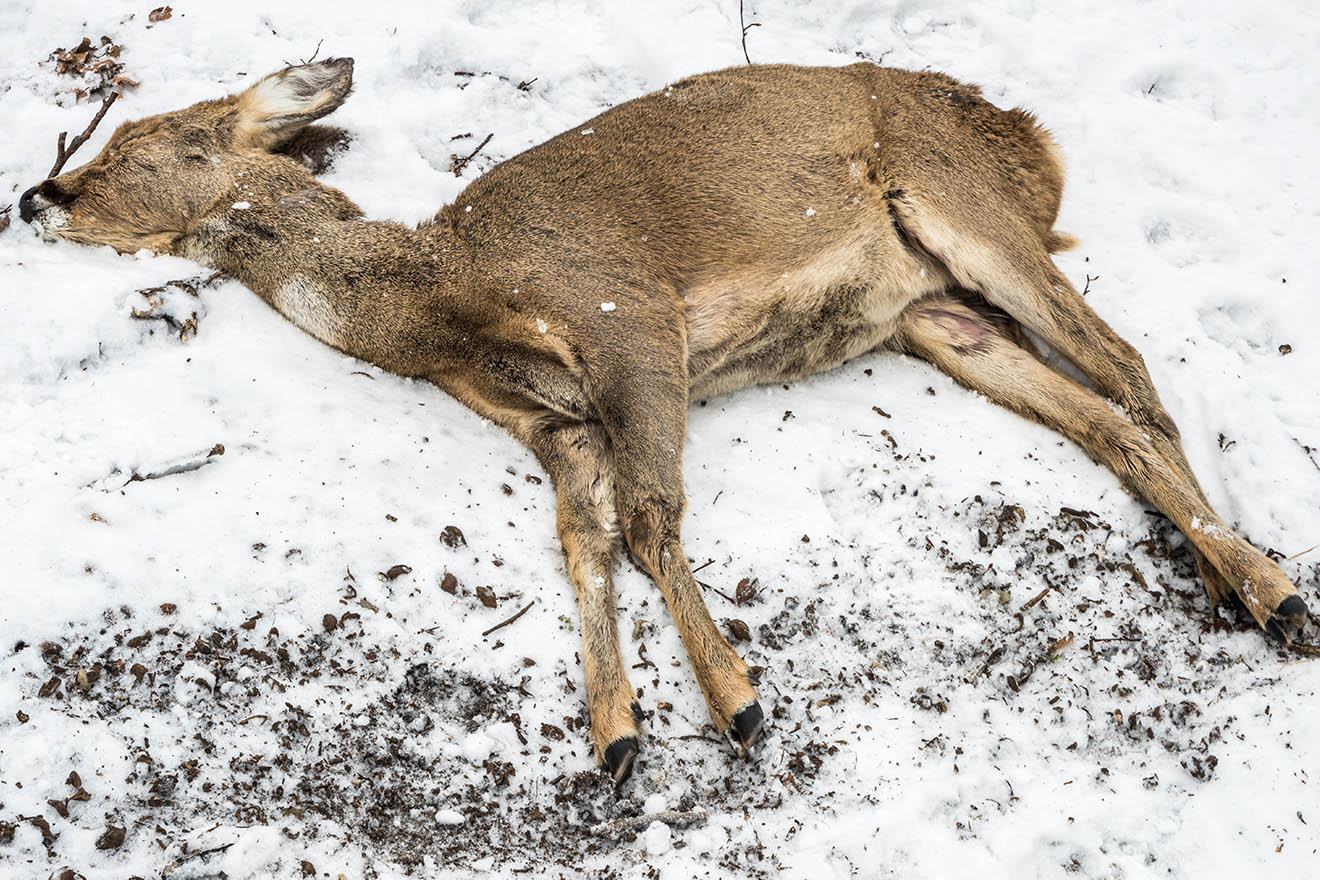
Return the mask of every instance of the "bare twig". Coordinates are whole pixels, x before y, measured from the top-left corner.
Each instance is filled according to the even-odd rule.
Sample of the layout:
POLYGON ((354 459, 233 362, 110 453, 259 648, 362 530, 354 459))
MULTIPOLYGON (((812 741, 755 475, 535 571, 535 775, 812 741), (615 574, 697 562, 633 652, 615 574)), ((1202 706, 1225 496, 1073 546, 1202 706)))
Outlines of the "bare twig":
POLYGON ((1320 465, 1312 455, 1315 449, 1302 443, 1295 438, 1293 438, 1294 442, 1302 449, 1309 460, 1317 470, 1320 470, 1320 465))
POLYGON ((1320 547, 1320 544, 1316 544, 1300 552, 1285 558, 1289 561, 1296 559, 1313 551, 1320 547))
POLYGON ((988 671, 991 666, 1001 658, 1005 650, 1002 645, 991 652, 984 663, 970 679, 965 679, 969 684, 973 684, 984 674, 988 671))
POLYGON ((52 178, 58 175, 72 154, 86 142, 104 117, 109 108, 120 96, 119 92, 111 91, 103 101, 101 107, 83 133, 75 137, 67 149, 65 145, 67 132, 61 132, 57 139, 57 158, 47 177, 52 178))
POLYGON ((115 468, 109 475, 88 485, 88 488, 95 488, 105 492, 112 492, 122 489, 131 483, 152 480, 197 470, 211 463, 225 452, 223 444, 217 443, 208 450, 198 452, 145 473, 134 470, 126 475, 119 468, 115 468))
POLYGON ((2 232, 10 225, 10 213, 12 206, 6 206, 2 209, 0 209, 0 232, 2 232))
POLYGON ((744 8, 744 1, 740 0, 739 8, 740 16, 741 40, 745 58, 749 65, 752 63, 748 54, 746 38, 750 29, 762 25, 758 22, 754 22, 750 24, 745 23, 744 8))
POLYGON ((190 279, 176 279, 159 286, 136 291, 146 302, 147 307, 143 309, 133 308, 131 314, 133 318, 143 320, 162 320, 172 329, 178 332, 180 340, 185 342, 197 334, 198 326, 198 313, 193 311, 187 319, 181 320, 176 316, 165 310, 166 302, 162 294, 171 288, 198 298, 200 289, 209 287, 227 278, 222 272, 215 272, 207 276, 198 275, 190 279))
POLYGON ((209 856, 217 853, 224 852, 233 846, 233 842, 203 850, 197 850, 186 854, 165 867, 161 874, 162 878, 168 878, 183 865, 196 859, 204 859, 209 856))
POLYGON ((619 819, 594 825, 591 829, 593 835, 601 837, 616 837, 628 832, 640 830, 649 826, 652 822, 659 821, 671 826, 682 827, 704 821, 709 815, 706 810, 698 808, 684 811, 673 810, 619 819))
POLYGON ((466 167, 493 137, 493 131, 470 153, 464 157, 460 157, 456 154, 451 154, 450 169, 456 177, 461 176, 462 172, 466 167))
POLYGON ((534 606, 535 602, 534 600, 510 617, 487 630, 482 633, 483 638, 500 629, 513 623, 534 606))
POLYGON ((1053 586, 1049 585, 1039 593, 1020 607, 1019 611, 1023 612, 1029 609, 1044 599, 1053 588, 1053 586))
POLYGON ((310 57, 300 62, 304 65, 310 64, 318 55, 323 42, 323 37, 317 44, 314 51, 310 57))

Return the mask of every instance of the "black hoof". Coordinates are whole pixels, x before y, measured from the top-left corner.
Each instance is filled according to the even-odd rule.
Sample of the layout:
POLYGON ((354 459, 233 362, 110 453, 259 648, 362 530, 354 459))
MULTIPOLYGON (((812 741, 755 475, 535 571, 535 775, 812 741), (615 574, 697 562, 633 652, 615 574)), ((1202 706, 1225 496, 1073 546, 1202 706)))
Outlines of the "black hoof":
POLYGON ((604 756, 605 769, 609 772, 616 786, 621 785, 630 775, 633 763, 639 749, 639 743, 637 737, 628 737, 614 741, 606 748, 604 756))
POLYGON ((749 753, 764 723, 764 714, 758 702, 752 702, 739 711, 734 717, 728 730, 727 735, 736 747, 740 747, 744 754, 749 753))
POLYGON ((1290 643, 1299 634, 1307 619, 1307 607, 1300 595, 1294 594, 1286 598, 1277 606, 1266 625, 1267 631, 1281 642, 1290 643))

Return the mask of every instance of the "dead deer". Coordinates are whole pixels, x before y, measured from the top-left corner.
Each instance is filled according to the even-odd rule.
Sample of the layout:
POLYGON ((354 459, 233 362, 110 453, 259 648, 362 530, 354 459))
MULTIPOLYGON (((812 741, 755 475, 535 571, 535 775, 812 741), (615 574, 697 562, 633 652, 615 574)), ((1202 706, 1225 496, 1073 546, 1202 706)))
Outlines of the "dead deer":
POLYGON ((764 722, 748 668, 711 619, 679 538, 685 500, 682 458, 689 401, 760 383, 789 381, 877 350, 922 358, 987 398, 1063 433, 1176 524, 1190 542, 1212 605, 1236 595, 1263 629, 1290 641, 1306 623, 1306 606, 1278 565, 1223 523, 1204 497, 1139 353, 1094 313, 1050 258, 1072 241, 1054 230, 1065 175, 1054 141, 1027 111, 994 108, 974 87, 938 73, 901 71, 862 63, 836 69, 753 65, 692 77, 612 109, 492 169, 420 227, 366 220, 356 204, 279 151, 297 139, 321 137, 310 124, 337 108, 350 92, 353 61, 335 59, 279 70, 239 94, 121 125, 96 160, 28 189, 19 202, 21 217, 68 241, 180 255, 236 277, 298 326, 330 346, 404 376, 425 378, 512 433, 534 451, 558 491, 558 530, 580 607, 592 737, 597 759, 621 782, 639 749, 641 715, 620 651, 612 574, 622 539, 649 571, 669 606, 714 722, 745 751, 764 722), (1094 391, 1045 364, 1023 327, 1073 363, 1094 384, 1094 391))

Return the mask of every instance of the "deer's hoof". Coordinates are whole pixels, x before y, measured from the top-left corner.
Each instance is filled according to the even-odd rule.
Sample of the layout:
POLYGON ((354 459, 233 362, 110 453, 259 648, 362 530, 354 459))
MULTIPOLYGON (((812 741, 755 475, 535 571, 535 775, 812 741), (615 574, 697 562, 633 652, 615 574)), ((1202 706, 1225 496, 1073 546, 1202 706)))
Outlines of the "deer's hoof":
POLYGON ((744 755, 749 754, 764 723, 764 714, 758 703, 754 701, 743 708, 734 716, 726 734, 736 747, 741 749, 744 755))
POLYGON ((605 749, 604 758, 604 767, 615 783, 616 787, 622 785, 630 775, 634 760, 639 750, 639 740, 635 737, 626 737, 613 742, 605 749))
POLYGON ((1285 643, 1291 643, 1300 633, 1307 620, 1307 607, 1300 595, 1292 594, 1279 603, 1266 624, 1266 630, 1277 639, 1285 643))

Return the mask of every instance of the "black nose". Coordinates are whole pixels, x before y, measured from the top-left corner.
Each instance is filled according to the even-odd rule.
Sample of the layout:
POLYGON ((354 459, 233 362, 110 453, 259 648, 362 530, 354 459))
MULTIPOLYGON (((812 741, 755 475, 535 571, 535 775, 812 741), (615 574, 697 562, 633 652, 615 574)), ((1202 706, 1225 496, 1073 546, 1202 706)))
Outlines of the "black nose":
POLYGON ((75 199, 73 195, 63 190, 52 180, 48 179, 26 191, 19 200, 19 212, 21 220, 25 222, 31 222, 37 211, 48 207, 66 205, 75 199))

